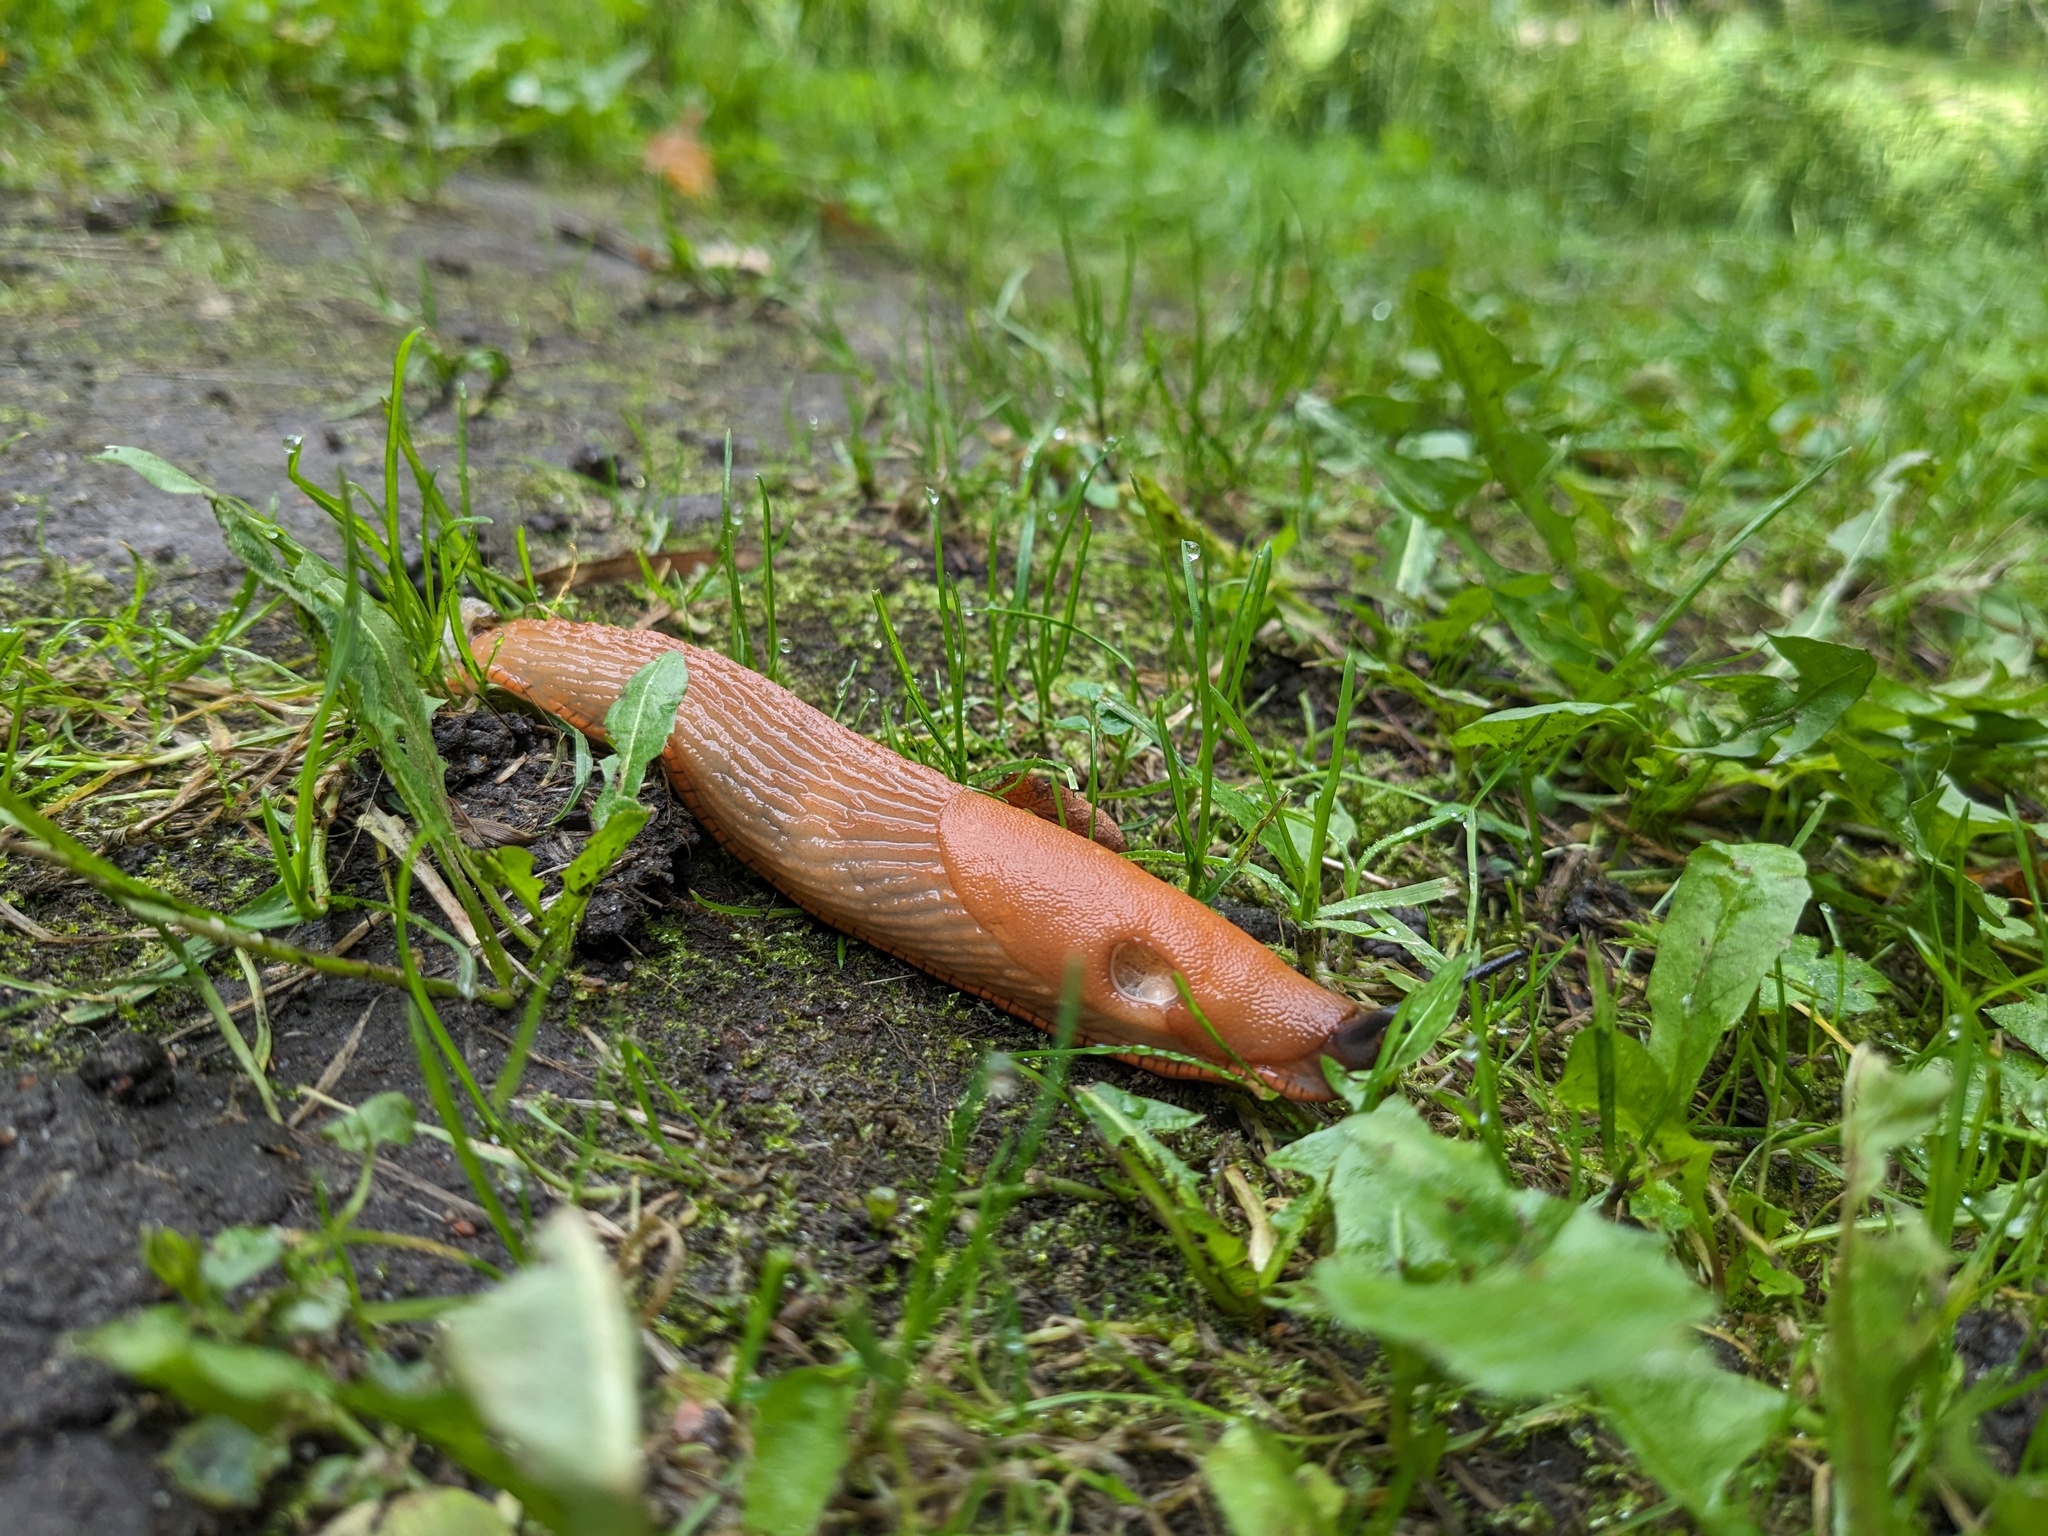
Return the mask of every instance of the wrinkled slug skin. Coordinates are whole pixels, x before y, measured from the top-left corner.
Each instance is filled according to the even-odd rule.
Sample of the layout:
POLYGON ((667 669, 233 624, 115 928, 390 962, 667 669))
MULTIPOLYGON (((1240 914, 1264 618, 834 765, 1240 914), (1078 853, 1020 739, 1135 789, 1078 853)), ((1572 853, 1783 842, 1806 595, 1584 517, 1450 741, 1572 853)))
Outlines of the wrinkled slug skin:
MULTIPOLYGON (((671 783, 695 816, 722 844, 813 916, 1046 1028, 1055 1017, 1070 955, 1082 970, 1081 1035, 1098 1043, 1162 1047, 1223 1065, 1228 1059, 1175 994, 1171 972, 1179 969, 1211 1027, 1258 1076, 1292 1098, 1329 1098, 1319 1059, 1325 1044, 1356 1012, 1353 1004, 1307 980, 1212 910, 1086 838, 947 779, 846 728, 777 685, 716 653, 643 631, 560 621, 513 621, 477 634, 472 647, 491 682, 601 740, 605 713, 635 673, 664 649, 684 651, 690 679, 662 760, 671 783)), ((1137 1064, 1174 1075, 1194 1075, 1190 1068, 1138 1056, 1137 1064)))

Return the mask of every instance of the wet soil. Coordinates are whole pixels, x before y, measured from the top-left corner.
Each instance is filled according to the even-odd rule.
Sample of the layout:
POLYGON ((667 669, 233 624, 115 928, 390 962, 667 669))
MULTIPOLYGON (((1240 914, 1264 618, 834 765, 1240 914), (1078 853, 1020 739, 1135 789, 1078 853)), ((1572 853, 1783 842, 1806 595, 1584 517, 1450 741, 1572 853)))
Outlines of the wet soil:
MULTIPOLYGON (((775 893, 695 833, 686 812, 653 788, 657 818, 600 894, 571 979, 544 1023, 526 1086, 572 1123, 575 1105, 621 1092, 600 1054, 633 1040, 689 1112, 667 1128, 689 1163, 689 1251, 661 1331, 675 1360, 714 1365, 770 1244, 795 1248, 797 1282, 774 1353, 805 1358, 804 1335, 852 1290, 871 1292, 885 1313, 913 1248, 914 1216, 875 1217, 870 1191, 927 1189, 966 1078, 989 1050, 1043 1045, 1033 1030, 781 907, 775 893)), ((184 1500, 154 1468, 176 1415, 65 1348, 66 1335, 166 1295, 138 1260, 137 1234, 156 1224, 205 1235, 230 1224, 312 1226, 314 1180, 345 1187, 354 1166, 318 1138, 319 1113, 295 1131, 266 1120, 205 1015, 190 997, 167 992, 100 1030, 47 1028, 41 1050, 14 1049, 0 1109, 0 1368, 25 1385, 0 1411, 0 1529, 14 1531, 192 1532, 243 1528, 184 1500)), ((1111 1205, 1069 1215, 1063 1201, 1027 1201, 1017 1220, 1026 1250, 1017 1262, 1029 1325, 1057 1315, 1147 1314, 1190 1307, 1169 1248, 1144 1217, 1111 1205)), ((320 977, 272 1006, 277 1043, 272 1079, 287 1110, 310 1082, 344 1105, 393 1088, 426 1103, 401 997, 362 982, 320 977)), ((439 724, 455 804, 472 823, 526 839, 541 870, 573 858, 588 821, 563 807, 569 780, 545 725, 479 710, 439 724)), ((386 1159, 365 1223, 503 1259, 446 1148, 424 1140, 386 1159)), ((0 866, 0 879, 34 920, 68 929, 90 915, 111 926, 77 885, 0 866)), ((515 1020, 482 1005, 446 1004, 441 1014, 474 1074, 493 1080, 515 1020)), ((466 1289, 475 1277, 450 1265, 395 1263, 374 1277, 373 1299, 466 1289)), ((1070 1129, 1055 1136, 1041 1167, 1091 1182, 1103 1173, 1095 1147, 1070 1129)), ((376 846, 364 837, 338 862, 337 892, 374 895, 380 879, 376 846)), ((1107 1064, 1081 1070, 1193 1103, 1216 1097, 1107 1064)), ((14 941, 0 945, 0 966, 34 981, 52 967, 14 941)), ((351 924, 341 915, 291 935, 308 948, 332 944, 351 924)), ((383 792, 367 774, 343 798, 343 822, 383 792)), ((351 953, 390 964, 396 951, 380 932, 351 953)), ((201 855, 171 839, 177 863, 201 855)))
MULTIPOLYGON (((166 1295, 140 1261, 137 1238, 146 1227, 164 1226, 202 1235, 232 1224, 300 1228, 313 1224, 312 1178, 345 1187, 352 1169, 316 1136, 268 1122, 219 1052, 186 1047, 158 1081, 156 1102, 92 1086, 97 1052, 79 1073, 16 1071, 0 1091, 0 1213, 0 1369, 15 1386, 0 1408, 0 1527, 12 1533, 149 1533, 232 1529, 167 1486, 153 1464, 173 1421, 160 1405, 65 1345, 66 1335, 166 1295)), ((468 1202, 445 1188, 448 1173, 415 1156, 400 1160, 409 1182, 380 1181, 368 1219, 378 1227, 446 1239, 468 1202)), ((303 996, 280 1012, 279 1082, 318 1075, 328 1019, 372 1004, 366 989, 303 996)), ((337 1091, 364 1094, 411 1080, 410 1050, 396 1055, 387 1036, 362 1051, 337 1091)), ((448 1277, 408 1263, 365 1276, 385 1296, 446 1289, 448 1277)), ((496 1244, 473 1244, 488 1257, 496 1244)))
MULTIPOLYGON (((45 554, 124 574, 133 553, 204 601, 237 579, 204 501, 163 494, 122 468, 89 462, 110 441, 145 448, 258 507, 277 496, 281 518, 298 536, 332 547, 321 513, 286 480, 284 439, 303 439, 302 475, 328 488, 344 473, 375 490, 381 485, 384 395, 398 338, 423 322, 441 358, 502 356, 510 377, 480 411, 491 371, 480 359, 461 371, 475 415, 466 428, 474 501, 501 553, 523 526, 541 565, 574 550, 592 557, 634 544, 635 521, 664 515, 677 527, 715 515, 724 433, 733 432, 737 477, 810 453, 812 435, 844 429, 844 387, 806 321, 827 287, 847 346, 871 362, 890 358, 905 324, 910 283, 887 257, 865 250, 811 256, 794 244, 770 279, 707 289, 650 274, 624 258, 562 237, 558 222, 605 228, 634 211, 623 196, 459 176, 430 205, 357 205, 332 192, 219 193, 207 218, 167 226, 93 219, 89 207, 59 196, 0 198, 0 273, 9 319, 0 340, 0 575, 45 554), (621 494, 609 498, 592 466, 609 466, 621 494)), ((431 361, 410 385, 425 456, 453 469, 457 421, 431 361)))

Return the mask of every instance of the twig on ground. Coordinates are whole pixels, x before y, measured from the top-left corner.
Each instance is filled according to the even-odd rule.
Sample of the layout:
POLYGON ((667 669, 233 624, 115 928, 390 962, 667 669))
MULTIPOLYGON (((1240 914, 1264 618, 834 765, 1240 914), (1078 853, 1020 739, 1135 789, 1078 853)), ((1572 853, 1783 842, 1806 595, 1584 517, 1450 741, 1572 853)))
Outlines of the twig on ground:
MULTIPOLYGON (((362 1012, 346 1040, 323 1070, 314 1087, 314 1094, 327 1095, 337 1085, 349 1066, 364 1034, 368 1022, 381 998, 373 998, 362 1012)), ((321 1106, 319 1099, 309 1096, 287 1121, 288 1126, 295 1130, 321 1106)))

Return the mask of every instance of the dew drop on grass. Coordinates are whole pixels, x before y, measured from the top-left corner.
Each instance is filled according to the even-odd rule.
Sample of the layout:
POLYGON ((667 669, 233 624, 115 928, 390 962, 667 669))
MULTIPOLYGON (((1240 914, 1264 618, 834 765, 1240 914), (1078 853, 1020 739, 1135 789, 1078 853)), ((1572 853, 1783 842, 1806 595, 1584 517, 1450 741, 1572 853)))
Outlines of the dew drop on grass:
POLYGON ((787 655, 793 651, 793 641, 787 637, 782 637, 778 639, 777 649, 779 654, 787 655))

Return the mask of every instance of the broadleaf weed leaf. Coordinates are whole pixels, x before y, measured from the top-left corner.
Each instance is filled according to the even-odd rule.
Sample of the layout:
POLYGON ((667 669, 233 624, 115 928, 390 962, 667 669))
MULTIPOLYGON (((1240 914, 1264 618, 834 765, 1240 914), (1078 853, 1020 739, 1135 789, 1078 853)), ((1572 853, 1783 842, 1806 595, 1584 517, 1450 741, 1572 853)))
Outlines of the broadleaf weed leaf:
POLYGON ((606 714, 606 732, 615 756, 608 761, 605 785, 591 811, 592 829, 601 829, 623 804, 637 799, 647 767, 662 751, 675 728, 675 716, 689 684, 688 664, 681 650, 668 650, 656 656, 635 673, 606 714))
POLYGON ((1810 894, 1803 856, 1782 845, 1706 843, 1692 854, 1675 890, 1646 992, 1651 1014, 1650 1054, 1664 1072, 1675 1106, 1689 1101, 1720 1039, 1742 1014, 1790 940, 1810 894))

